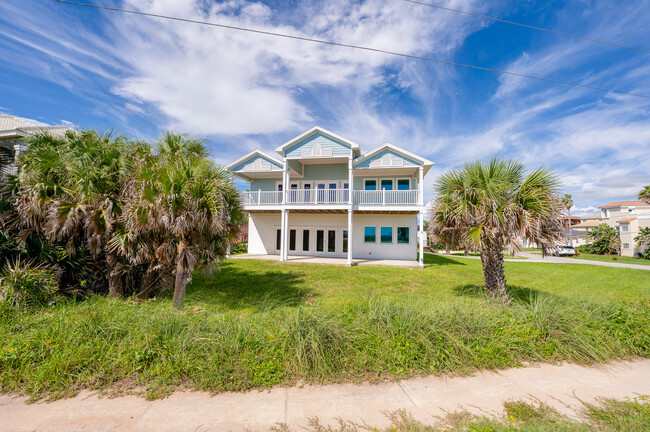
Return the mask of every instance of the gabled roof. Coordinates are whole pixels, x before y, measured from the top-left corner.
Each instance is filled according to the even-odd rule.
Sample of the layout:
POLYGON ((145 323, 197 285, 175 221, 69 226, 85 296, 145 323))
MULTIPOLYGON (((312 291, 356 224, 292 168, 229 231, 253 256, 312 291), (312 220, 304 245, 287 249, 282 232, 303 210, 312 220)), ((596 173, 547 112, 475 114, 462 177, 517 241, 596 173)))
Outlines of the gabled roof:
POLYGON ((64 125, 60 125, 52 126, 32 123, 24 119, 15 116, 2 114, 4 115, 0 115, 0 136, 11 137, 21 137, 43 133, 49 134, 56 138, 63 138, 68 131, 74 131, 74 129, 64 125))
POLYGON ((354 165, 355 165, 365 160, 382 151, 387 149, 391 150, 408 158, 412 159, 421 163, 425 169, 425 174, 431 167, 434 163, 427 159, 410 152, 404 149, 389 143, 386 143, 370 151, 365 153, 356 159, 355 158, 354 165))
POLYGON ((650 204, 647 203, 642 201, 618 201, 620 202, 615 202, 606 204, 598 207, 599 208, 609 208, 613 207, 630 206, 650 206, 650 204))
POLYGON ((349 146, 354 152, 359 153, 359 144, 340 136, 333 133, 319 126, 314 126, 314 127, 303 133, 295 137, 283 144, 279 146, 274 150, 280 154, 280 155, 284 155, 284 151, 288 148, 311 135, 316 133, 320 133, 344 144, 349 146))
POLYGON ((618 223, 623 222, 629 222, 633 221, 637 219, 637 217, 627 217, 629 218, 624 218, 620 219, 617 221, 618 223))
POLYGON ((231 170, 238 165, 256 156, 260 156, 264 158, 268 159, 282 166, 283 166, 283 161, 278 159, 277 158, 259 150, 254 150, 225 166, 226 170, 231 170))

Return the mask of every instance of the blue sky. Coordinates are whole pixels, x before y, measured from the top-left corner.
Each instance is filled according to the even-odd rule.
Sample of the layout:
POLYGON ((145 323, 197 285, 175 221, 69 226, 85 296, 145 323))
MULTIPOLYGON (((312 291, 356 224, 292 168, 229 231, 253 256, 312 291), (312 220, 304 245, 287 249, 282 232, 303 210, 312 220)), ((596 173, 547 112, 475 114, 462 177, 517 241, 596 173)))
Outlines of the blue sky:
MULTIPOLYGON (((429 199, 436 176, 467 161, 495 156, 524 160, 531 168, 542 165, 556 170, 575 203, 574 212, 591 213, 602 203, 634 198, 642 185, 650 184, 650 99, 606 93, 444 65, 298 41, 65 5, 42 0, 7 0, 0 5, 0 111, 52 124, 68 123, 81 128, 108 129, 139 138, 153 139, 163 130, 172 129, 205 139, 215 161, 224 164, 257 147, 271 153, 275 147, 316 124, 359 143, 366 151, 387 141, 433 160, 436 164, 426 179, 429 199)), ((268 2, 188 0, 93 1, 97 4, 267 30, 379 48, 650 95, 650 55, 504 24, 396 0, 356 1, 276 1, 268 2)), ((440 4, 519 22, 650 50, 650 1, 436 1, 440 4)))

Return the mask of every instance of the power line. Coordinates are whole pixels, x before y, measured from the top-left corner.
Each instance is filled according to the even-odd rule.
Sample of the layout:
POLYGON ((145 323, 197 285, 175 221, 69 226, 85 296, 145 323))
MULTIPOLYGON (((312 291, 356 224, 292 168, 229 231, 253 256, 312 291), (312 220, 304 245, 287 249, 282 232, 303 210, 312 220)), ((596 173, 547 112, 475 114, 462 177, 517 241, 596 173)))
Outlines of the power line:
POLYGON ((57 3, 80 6, 111 11, 144 16, 165 19, 182 22, 204 25, 222 28, 285 38, 321 44, 355 49, 391 55, 406 58, 426 61, 444 64, 514 76, 570 86, 645 98, 650 100, 650 95, 623 91, 584 84, 524 74, 513 72, 478 66, 414 55, 395 52, 376 48, 335 42, 262 30, 183 18, 136 11, 64 0, 50 0, 57 3))
POLYGON ((456 9, 421 1, 413 0, 404 0, 404 1, 415 4, 463 14, 471 16, 508 24, 522 27, 537 30, 569 37, 596 43, 635 51, 650 54, 650 50, 632 47, 605 41, 590 38, 586 37, 534 26, 502 19, 466 11, 456 9))

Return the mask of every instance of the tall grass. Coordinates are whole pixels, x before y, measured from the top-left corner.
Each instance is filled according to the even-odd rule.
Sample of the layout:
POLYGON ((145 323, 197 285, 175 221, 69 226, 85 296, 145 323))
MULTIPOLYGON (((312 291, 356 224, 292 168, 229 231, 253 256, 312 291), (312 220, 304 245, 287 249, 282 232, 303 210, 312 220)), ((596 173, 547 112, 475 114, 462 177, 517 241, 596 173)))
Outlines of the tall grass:
POLYGON ((125 302, 95 296, 82 303, 68 302, 30 314, 10 313, 0 318, 0 391, 24 392, 36 398, 68 396, 82 388, 108 388, 139 389, 151 398, 163 396, 179 386, 216 392, 295 383, 299 381, 315 383, 391 379, 423 374, 466 373, 485 368, 503 368, 520 365, 524 362, 553 362, 568 361, 586 364, 623 358, 648 357, 650 353, 650 327, 649 302, 621 303, 595 303, 534 295, 505 306, 486 301, 469 308, 463 303, 446 302, 438 304, 419 302, 400 303, 374 299, 362 303, 330 308, 306 305, 287 307, 259 307, 260 312, 245 314, 238 312, 213 313, 194 306, 176 314, 169 311, 169 299, 143 303, 125 302))

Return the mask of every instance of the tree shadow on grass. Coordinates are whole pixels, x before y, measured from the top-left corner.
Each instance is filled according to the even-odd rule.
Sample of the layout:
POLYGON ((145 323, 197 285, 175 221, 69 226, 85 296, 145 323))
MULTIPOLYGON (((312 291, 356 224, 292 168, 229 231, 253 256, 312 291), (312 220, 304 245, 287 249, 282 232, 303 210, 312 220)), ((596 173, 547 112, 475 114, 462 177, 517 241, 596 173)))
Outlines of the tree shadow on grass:
POLYGON ((313 303, 315 295, 310 288, 305 287, 303 274, 298 271, 289 269, 260 271, 241 269, 229 262, 221 264, 221 269, 209 274, 195 273, 188 298, 225 307, 234 310, 254 307, 259 311, 271 310, 280 307, 295 307, 301 305, 313 303))
MULTIPOLYGON (((552 299, 557 297, 550 293, 516 285, 507 285, 507 290, 508 294, 513 301, 519 303, 529 305, 540 299, 552 299)), ((488 294, 484 287, 472 284, 467 284, 454 287, 452 289, 457 296, 479 298, 488 298, 488 294)))
POLYGON ((463 266, 468 265, 453 259, 448 258, 437 254, 424 254, 424 264, 427 266, 432 266, 455 265, 459 265, 463 266))

